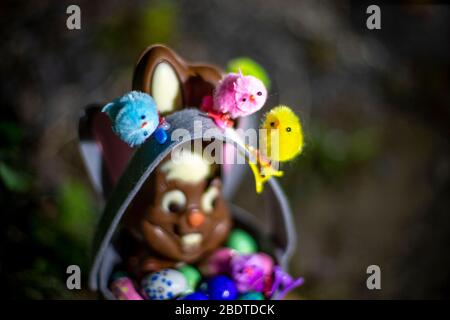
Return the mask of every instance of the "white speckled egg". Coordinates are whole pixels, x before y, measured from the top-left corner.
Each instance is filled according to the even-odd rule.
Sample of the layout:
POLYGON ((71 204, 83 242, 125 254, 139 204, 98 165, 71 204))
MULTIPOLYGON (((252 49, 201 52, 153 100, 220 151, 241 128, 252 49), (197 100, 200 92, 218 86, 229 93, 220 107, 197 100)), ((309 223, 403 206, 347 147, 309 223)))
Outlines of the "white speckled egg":
POLYGON ((176 270, 172 269, 164 269, 145 276, 142 280, 141 285, 141 290, 146 299, 157 300, 163 300, 172 299, 185 292, 188 288, 187 281, 184 275, 180 272, 176 270))

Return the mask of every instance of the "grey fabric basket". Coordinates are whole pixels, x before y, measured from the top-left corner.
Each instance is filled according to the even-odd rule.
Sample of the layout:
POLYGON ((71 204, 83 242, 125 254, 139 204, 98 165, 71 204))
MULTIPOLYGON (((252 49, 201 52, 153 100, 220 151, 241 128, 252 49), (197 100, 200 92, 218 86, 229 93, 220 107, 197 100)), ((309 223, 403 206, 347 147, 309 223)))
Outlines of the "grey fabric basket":
MULTIPOLYGON (((89 278, 89 287, 94 291, 99 291, 105 299, 115 299, 108 287, 108 282, 115 266, 122 261, 114 246, 113 237, 117 230, 122 216, 148 177, 157 166, 173 149, 186 141, 174 141, 170 139, 164 144, 159 144, 151 137, 136 151, 127 166, 125 171, 107 199, 103 214, 97 227, 93 248, 93 261, 89 278)), ((252 231, 256 238, 269 242, 268 252, 274 256, 281 267, 287 271, 288 263, 296 245, 296 236, 288 203, 277 181, 272 178, 268 182, 262 195, 265 199, 265 208, 269 213, 269 228, 262 228, 255 217, 244 210, 231 204, 230 208, 234 219, 237 223, 252 231)), ((185 109, 169 115, 166 120, 170 123, 169 136, 175 129, 183 129, 190 133, 190 140, 202 139, 206 130, 214 130, 214 138, 227 143, 231 143, 242 152, 250 156, 244 146, 225 131, 218 129, 214 122, 197 109, 185 109), (201 130, 194 128, 194 123, 200 124, 201 121, 201 130)), ((97 152, 92 148, 92 142, 81 138, 80 147, 88 170, 93 167, 93 161, 97 161, 91 153, 97 152)))

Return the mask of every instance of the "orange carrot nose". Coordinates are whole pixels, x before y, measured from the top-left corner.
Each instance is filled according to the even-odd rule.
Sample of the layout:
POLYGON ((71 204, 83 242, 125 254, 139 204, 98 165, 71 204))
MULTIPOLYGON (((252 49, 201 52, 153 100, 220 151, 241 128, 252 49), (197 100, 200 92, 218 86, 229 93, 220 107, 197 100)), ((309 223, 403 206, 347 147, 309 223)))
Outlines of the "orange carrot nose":
POLYGON ((254 95, 250 95, 249 99, 251 99, 249 100, 253 102, 255 99, 254 95))
POLYGON ((197 228, 201 226, 204 223, 205 219, 205 215, 200 211, 195 209, 190 212, 188 218, 188 222, 191 227, 197 228))
POLYGON ((141 128, 144 128, 148 123, 149 122, 145 121, 141 124, 141 128))

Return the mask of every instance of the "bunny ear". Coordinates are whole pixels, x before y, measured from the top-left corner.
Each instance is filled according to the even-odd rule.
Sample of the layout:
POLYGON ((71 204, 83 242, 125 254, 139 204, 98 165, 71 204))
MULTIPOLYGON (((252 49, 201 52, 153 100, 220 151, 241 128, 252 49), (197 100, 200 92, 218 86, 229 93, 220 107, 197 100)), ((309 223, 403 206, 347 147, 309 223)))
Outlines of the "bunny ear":
POLYGON ((133 89, 148 93, 153 97, 157 105, 159 112, 164 116, 177 111, 187 106, 196 107, 200 107, 203 97, 207 95, 211 95, 222 75, 219 69, 213 66, 201 64, 191 64, 186 62, 170 49, 162 45, 155 45, 150 47, 141 55, 134 71, 133 80, 133 89))
POLYGON ((158 112, 165 114, 171 113, 180 109, 184 104, 184 97, 182 84, 186 76, 182 77, 187 71, 182 70, 184 66, 181 60, 173 51, 166 47, 161 45, 155 45, 148 48, 141 56, 135 69, 133 77, 133 90, 144 92, 152 96, 157 106, 158 112))
POLYGON ((158 108, 158 111, 162 113, 170 113, 176 111, 182 107, 182 91, 180 82, 176 72, 170 63, 166 62, 160 62, 155 68, 153 72, 151 87, 151 92, 154 98, 158 108))

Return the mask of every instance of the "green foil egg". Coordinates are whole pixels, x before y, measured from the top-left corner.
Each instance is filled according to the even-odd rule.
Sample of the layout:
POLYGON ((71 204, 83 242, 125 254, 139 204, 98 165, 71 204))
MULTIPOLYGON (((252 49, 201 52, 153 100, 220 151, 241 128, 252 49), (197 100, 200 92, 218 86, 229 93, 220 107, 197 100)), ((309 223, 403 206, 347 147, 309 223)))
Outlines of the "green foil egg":
POLYGON ((260 292, 249 292, 242 294, 239 298, 239 300, 265 300, 265 299, 264 295, 260 292))
POLYGON ((226 246, 237 251, 238 252, 244 254, 249 254, 257 252, 258 250, 257 244, 254 238, 245 231, 241 229, 234 229, 230 234, 227 241, 226 246))
POLYGON ((197 268, 187 264, 186 264, 182 266, 177 269, 185 276, 188 285, 188 289, 187 292, 194 292, 198 284, 201 279, 201 275, 197 268))

